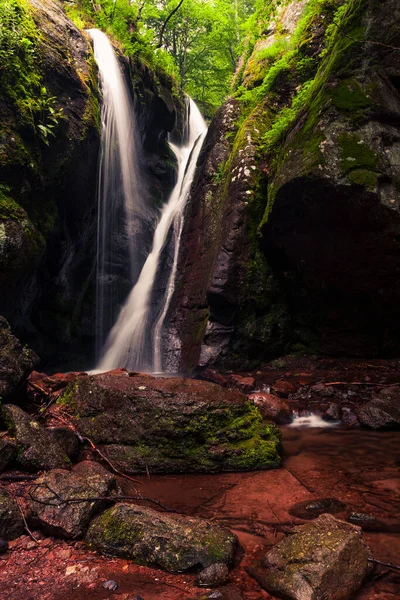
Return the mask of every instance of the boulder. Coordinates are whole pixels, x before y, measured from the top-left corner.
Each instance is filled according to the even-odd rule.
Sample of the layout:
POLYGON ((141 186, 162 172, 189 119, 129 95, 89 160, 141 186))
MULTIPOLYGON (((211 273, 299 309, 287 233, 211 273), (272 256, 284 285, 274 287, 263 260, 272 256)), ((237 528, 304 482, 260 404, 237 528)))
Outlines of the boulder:
POLYGON ((22 346, 19 340, 12 334, 11 329, 6 319, 0 316, 0 398, 7 398, 16 392, 24 382, 30 373, 39 362, 38 356, 31 350, 22 346))
POLYGON ((7 436, 0 437, 0 472, 2 472, 13 459, 17 457, 18 447, 14 440, 7 436))
POLYGON ((18 453, 16 459, 20 466, 29 470, 48 470, 58 468, 64 468, 70 465, 69 459, 63 450, 51 434, 40 424, 32 417, 16 406, 10 404, 3 406, 3 418, 7 424, 10 436, 14 438, 18 448, 18 453))
POLYGON ((109 496, 116 483, 114 476, 96 462, 86 461, 80 463, 71 471, 56 469, 40 477, 30 489, 31 507, 35 524, 49 533, 63 538, 78 539, 83 535, 91 519, 104 503, 104 499, 109 496))
POLYGON ((64 427, 48 427, 47 430, 53 437, 60 446, 64 451, 66 455, 70 458, 74 458, 78 455, 80 447, 79 441, 76 435, 72 429, 66 426, 64 427))
POLYGON ((128 473, 143 472, 198 472, 235 471, 277 467, 280 462, 280 431, 275 425, 264 422, 258 409, 247 402, 245 396, 236 390, 223 388, 210 382, 180 378, 155 378, 148 375, 134 373, 129 376, 111 376, 106 374, 77 379, 75 383, 70 385, 58 401, 74 414, 77 430, 92 440, 115 466, 128 473))
POLYGON ((381 394, 372 399, 361 408, 357 412, 358 419, 362 425, 375 429, 387 427, 400 427, 400 396, 396 394, 389 395, 381 394))
POLYGON ((12 540, 22 535, 24 530, 24 525, 22 517, 18 507, 16 503, 5 490, 0 490, 0 539, 5 540, 12 540))
POLYGON ((264 557, 259 565, 252 568, 252 573, 262 587, 272 594, 290 600, 352 600, 368 572, 368 548, 362 540, 360 528, 341 521, 328 514, 323 514, 316 520, 301 526, 294 527, 291 534, 276 544, 264 557))
POLYGON ((282 424, 291 422, 293 414, 293 411, 288 403, 277 396, 271 394, 259 392, 261 393, 252 393, 248 398, 249 401, 254 403, 260 411, 263 417, 268 420, 271 420, 278 424, 282 424))
POLYGON ((158 567, 173 572, 179 572, 200 566, 205 568, 215 563, 229 564, 232 560, 237 539, 235 535, 223 527, 202 519, 156 512, 149 508, 122 503, 114 506, 95 519, 90 525, 85 538, 89 546, 106 555, 130 559, 139 564, 158 567))

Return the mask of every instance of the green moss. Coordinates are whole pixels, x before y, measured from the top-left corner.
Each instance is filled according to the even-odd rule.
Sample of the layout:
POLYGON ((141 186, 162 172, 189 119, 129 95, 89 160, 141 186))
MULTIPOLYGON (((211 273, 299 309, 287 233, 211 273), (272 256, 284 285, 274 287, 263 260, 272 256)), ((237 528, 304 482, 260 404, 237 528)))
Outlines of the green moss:
POLYGON ((366 108, 372 105, 371 98, 365 93, 359 81, 353 78, 341 82, 333 92, 331 96, 333 104, 338 108, 344 110, 353 111, 362 108, 366 108))
POLYGON ((366 170, 371 171, 377 170, 377 156, 373 150, 358 136, 354 134, 350 134, 346 133, 341 135, 338 140, 340 152, 340 162, 341 170, 346 174, 352 171, 366 170))
POLYGON ((70 411, 75 417, 79 418, 78 410, 77 406, 76 393, 80 383, 76 382, 74 383, 70 383, 65 390, 60 396, 57 400, 57 404, 70 410, 70 411))
POLYGON ((348 173, 348 178, 354 183, 362 186, 368 189, 375 189, 377 185, 378 181, 378 173, 365 169, 354 169, 348 173))

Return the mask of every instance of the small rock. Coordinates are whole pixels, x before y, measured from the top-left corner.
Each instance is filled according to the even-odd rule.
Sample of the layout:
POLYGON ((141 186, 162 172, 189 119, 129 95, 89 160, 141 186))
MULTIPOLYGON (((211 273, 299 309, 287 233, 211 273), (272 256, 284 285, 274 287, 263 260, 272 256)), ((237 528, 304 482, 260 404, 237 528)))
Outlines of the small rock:
POLYGON ((271 386, 273 391, 277 393, 278 395, 286 398, 291 394, 296 392, 299 386, 295 384, 286 380, 278 380, 271 386))
POLYGON ((243 377, 239 375, 231 375, 230 380, 231 378, 231 383, 237 388, 243 392, 250 392, 253 388, 254 390, 255 381, 253 377, 243 377))
POLYGON ((137 595, 135 595, 132 600, 144 600, 141 596, 137 595))
POLYGON ((288 600, 320 600, 324 598, 331 600, 352 600, 368 572, 368 562, 369 550, 361 537, 361 528, 339 520, 328 514, 323 514, 316 520, 304 525, 294 527, 291 534, 279 542, 265 555, 260 564, 251 567, 251 573, 263 588, 273 595, 286 598, 288 600))
POLYGON ((7 466, 17 455, 18 449, 17 445, 11 438, 7 436, 0 437, 0 472, 3 472, 7 466))
POLYGON ((335 498, 323 498, 312 500, 304 501, 296 504, 289 509, 289 514, 298 518, 309 520, 310 519, 314 519, 325 513, 334 514, 342 511, 346 508, 345 504, 335 498))
POLYGON ((358 421, 357 416, 354 412, 353 410, 348 407, 343 407, 342 409, 342 413, 341 420, 345 425, 350 426, 354 426, 358 421))
POLYGON ((224 597, 222 593, 218 591, 210 592, 212 593, 208 595, 209 600, 210 599, 216 599, 224 597))
POLYGON ((12 334, 10 326, 4 317, 0 317, 0 395, 3 399, 8 397, 15 393, 20 387, 29 374, 39 362, 38 356, 31 350, 23 346, 17 338, 12 334))
POLYGON ((319 398, 324 397, 322 398, 327 398, 335 396, 336 392, 334 388, 332 386, 326 385, 323 383, 319 383, 310 387, 310 391, 313 395, 318 397, 319 398))
POLYGON ((108 580, 102 584, 102 586, 103 588, 108 590, 115 591, 117 590, 118 586, 117 582, 113 580, 108 580))
POLYGON ((8 541, 3 539, 0 539, 0 554, 3 554, 7 552, 9 547, 8 541))
POLYGON ((248 396, 248 400, 256 405, 259 409, 263 417, 268 420, 271 420, 278 424, 282 424, 291 422, 293 414, 292 410, 288 403, 275 395, 266 393, 254 393, 248 396))
POLYGON ((329 421, 333 421, 340 420, 340 412, 339 405, 335 403, 331 403, 325 412, 322 416, 323 419, 329 421))
POLYGON ((229 574, 229 570, 226 564, 222 563, 214 563, 199 573, 197 577, 197 584, 201 587, 216 587, 222 585, 227 581, 229 574))
POLYGON ((377 518, 371 515, 364 513, 356 513, 354 512, 349 515, 348 521, 353 524, 357 525, 366 531, 398 533, 400 532, 400 520, 393 518, 377 518))

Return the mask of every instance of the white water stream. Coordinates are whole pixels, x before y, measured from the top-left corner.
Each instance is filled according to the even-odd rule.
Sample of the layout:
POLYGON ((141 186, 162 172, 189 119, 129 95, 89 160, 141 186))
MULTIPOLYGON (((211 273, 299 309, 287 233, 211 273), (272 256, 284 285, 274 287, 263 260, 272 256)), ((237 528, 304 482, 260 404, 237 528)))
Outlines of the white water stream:
POLYGON ((168 201, 162 209, 154 234, 153 245, 140 274, 138 281, 132 290, 107 340, 104 353, 95 371, 105 371, 121 367, 134 370, 162 371, 162 332, 164 323, 173 294, 177 271, 180 241, 183 227, 184 211, 194 176, 198 158, 207 129, 206 125, 195 103, 190 99, 189 112, 189 132, 186 143, 181 147, 171 144, 170 145, 178 160, 178 175, 177 182, 168 201), (150 331, 151 298, 163 249, 172 227, 173 263, 168 278, 161 311, 155 322, 154 329, 150 331), (144 358, 148 355, 148 343, 152 344, 152 358, 150 362, 144 358))
POLYGON ((107 36, 101 30, 91 29, 87 30, 93 41, 95 59, 99 69, 102 98, 102 108, 101 113, 102 129, 101 150, 98 181, 98 226, 96 312, 96 323, 98 355, 114 321, 121 300, 118 285, 124 278, 131 287, 139 275, 140 263, 140 231, 146 224, 151 215, 146 206, 145 186, 140 176, 138 153, 142 147, 129 90, 113 48, 107 36))

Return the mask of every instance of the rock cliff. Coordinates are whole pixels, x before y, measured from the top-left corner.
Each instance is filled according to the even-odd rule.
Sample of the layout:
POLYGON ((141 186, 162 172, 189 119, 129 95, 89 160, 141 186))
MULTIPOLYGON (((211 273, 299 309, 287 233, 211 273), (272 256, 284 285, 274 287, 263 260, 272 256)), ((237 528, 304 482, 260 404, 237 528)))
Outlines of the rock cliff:
POLYGON ((180 371, 217 361, 225 365, 254 364, 282 352, 301 350, 331 354, 370 355, 394 354, 400 349, 399 273, 400 107, 400 8, 395 1, 325 0, 267 2, 256 14, 235 79, 231 98, 216 116, 208 135, 188 212, 181 261, 181 277, 170 322, 170 332, 182 340, 181 348, 170 346, 169 359, 180 371))

